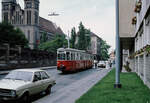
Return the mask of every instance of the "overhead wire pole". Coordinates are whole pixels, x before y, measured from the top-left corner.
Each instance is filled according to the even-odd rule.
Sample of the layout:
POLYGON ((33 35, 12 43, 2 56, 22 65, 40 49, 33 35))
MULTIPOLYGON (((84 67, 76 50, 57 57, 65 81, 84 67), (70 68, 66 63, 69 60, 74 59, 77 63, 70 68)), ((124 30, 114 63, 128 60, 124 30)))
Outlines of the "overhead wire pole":
POLYGON ((70 44, 69 37, 69 29, 68 31, 68 48, 70 48, 70 44))
POLYGON ((120 83, 120 43, 119 30, 119 0, 115 0, 116 2, 116 56, 115 60, 116 70, 115 81, 114 88, 121 88, 122 86, 120 83))

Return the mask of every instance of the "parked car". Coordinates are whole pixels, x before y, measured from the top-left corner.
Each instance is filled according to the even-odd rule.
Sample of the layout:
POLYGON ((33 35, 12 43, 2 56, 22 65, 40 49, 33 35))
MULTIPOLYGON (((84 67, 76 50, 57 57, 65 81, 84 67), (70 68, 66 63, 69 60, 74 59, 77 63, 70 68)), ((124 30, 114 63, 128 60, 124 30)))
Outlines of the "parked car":
POLYGON ((106 65, 105 61, 99 61, 97 65, 98 67, 105 68, 106 66, 106 65))
POLYGON ((50 76, 46 73, 47 72, 43 70, 31 69, 21 69, 17 70, 14 70, 12 71, 1 80, 0 81, 0 99, 4 101, 15 100, 22 100, 20 101, 26 103, 30 102, 30 96, 44 91, 46 94, 50 94, 51 92, 51 87, 55 84, 56 84, 55 80, 50 76))

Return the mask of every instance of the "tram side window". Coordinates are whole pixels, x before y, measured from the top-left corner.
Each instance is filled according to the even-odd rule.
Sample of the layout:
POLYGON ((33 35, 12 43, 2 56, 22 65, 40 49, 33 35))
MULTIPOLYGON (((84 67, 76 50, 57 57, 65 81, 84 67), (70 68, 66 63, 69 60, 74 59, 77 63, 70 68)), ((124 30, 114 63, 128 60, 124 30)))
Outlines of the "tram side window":
POLYGON ((66 54, 67 60, 70 60, 70 53, 68 51, 66 54))
POLYGON ((73 60, 73 53, 71 53, 71 60, 73 60))
POLYGON ((76 55, 76 60, 79 60, 79 56, 77 52, 76 55))
POLYGON ((65 60, 65 54, 63 52, 62 56, 62 60, 65 60))

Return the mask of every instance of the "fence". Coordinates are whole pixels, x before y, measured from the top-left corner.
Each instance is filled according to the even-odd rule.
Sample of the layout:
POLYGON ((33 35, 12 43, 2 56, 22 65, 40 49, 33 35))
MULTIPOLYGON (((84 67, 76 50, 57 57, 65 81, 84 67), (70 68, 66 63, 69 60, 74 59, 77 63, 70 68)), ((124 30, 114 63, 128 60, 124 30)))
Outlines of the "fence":
POLYGON ((0 45, 0 67, 1 71, 2 69, 6 69, 23 68, 39 67, 46 66, 52 66, 56 65, 56 53, 47 52, 47 51, 36 50, 32 50, 28 48, 21 48, 21 46, 11 47, 10 48, 9 44, 2 44, 4 45, 0 45))

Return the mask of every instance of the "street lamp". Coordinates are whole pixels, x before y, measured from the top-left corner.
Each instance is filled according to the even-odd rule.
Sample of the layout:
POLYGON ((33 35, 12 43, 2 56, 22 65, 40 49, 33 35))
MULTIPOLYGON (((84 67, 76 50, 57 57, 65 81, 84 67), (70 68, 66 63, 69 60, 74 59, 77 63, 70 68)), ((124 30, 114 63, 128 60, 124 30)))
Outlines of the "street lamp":
POLYGON ((121 88, 122 86, 120 83, 120 43, 119 30, 119 0, 116 0, 116 56, 115 60, 116 70, 115 81, 114 88, 121 88))

